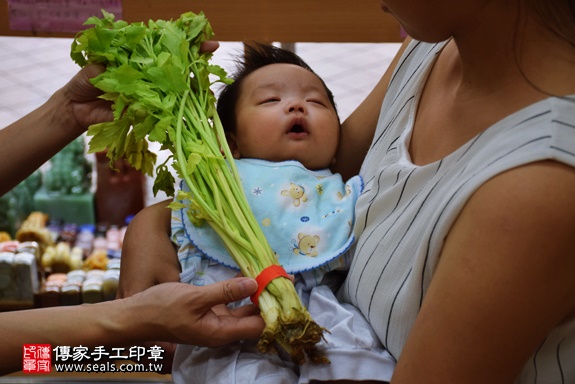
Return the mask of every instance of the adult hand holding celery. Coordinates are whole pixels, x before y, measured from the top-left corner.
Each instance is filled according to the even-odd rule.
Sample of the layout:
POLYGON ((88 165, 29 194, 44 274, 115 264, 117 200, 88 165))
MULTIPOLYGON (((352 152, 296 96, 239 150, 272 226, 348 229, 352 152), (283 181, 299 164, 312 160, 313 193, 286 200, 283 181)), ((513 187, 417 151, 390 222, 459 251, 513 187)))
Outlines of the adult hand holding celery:
MULTIPOLYGON (((173 159, 171 166, 186 183, 190 192, 178 191, 178 200, 186 201, 186 211, 194 225, 202 225, 205 221, 217 232, 245 276, 256 278, 265 269, 279 264, 248 204, 215 107, 216 98, 210 88, 214 82, 231 82, 222 68, 210 64, 211 53, 200 53, 200 44, 213 36, 210 25, 204 14, 184 13, 175 21, 161 20, 129 24, 123 21, 115 21, 113 15, 103 11, 103 18, 91 17, 85 24, 94 26, 79 33, 73 41, 71 56, 81 67, 89 63, 103 63, 107 70, 92 80, 95 86, 104 91, 103 98, 113 103, 114 121, 92 125, 88 130, 90 152, 106 151, 111 163, 125 157, 132 166, 153 177, 156 157, 148 148, 148 140, 158 142, 173 155, 165 162, 156 167, 153 192, 161 190, 173 196, 175 181, 167 161, 173 159)), ((266 325, 258 345, 261 352, 270 352, 276 342, 289 352, 296 362, 303 363, 308 358, 315 362, 327 362, 314 345, 321 340, 324 329, 315 323, 301 302, 291 282, 283 277, 272 279, 257 300, 266 325)), ((170 207, 177 209, 184 207, 179 203, 173 202, 170 207)))

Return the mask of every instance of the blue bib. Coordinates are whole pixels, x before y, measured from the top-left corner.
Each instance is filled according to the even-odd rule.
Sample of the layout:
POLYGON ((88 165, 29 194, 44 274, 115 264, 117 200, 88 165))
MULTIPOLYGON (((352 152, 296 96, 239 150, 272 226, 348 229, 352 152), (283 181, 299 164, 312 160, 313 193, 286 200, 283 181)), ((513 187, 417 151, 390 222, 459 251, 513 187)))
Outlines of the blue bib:
MULTIPOLYGON (((345 184, 339 174, 333 174, 330 170, 310 171, 297 161, 273 162, 255 159, 242 159, 235 161, 248 202, 273 251, 277 254, 280 263, 288 273, 294 274, 317 268, 335 259, 348 250, 354 240, 352 229, 354 222, 354 210, 357 199, 363 188, 361 176, 355 176, 345 184)), ((235 269, 239 269, 237 265, 226 249, 223 242, 207 223, 197 226, 191 223, 184 209, 174 214, 180 215, 186 236, 195 247, 208 257, 219 263, 235 269)), ((187 185, 182 182, 182 190, 189 191, 187 185)))

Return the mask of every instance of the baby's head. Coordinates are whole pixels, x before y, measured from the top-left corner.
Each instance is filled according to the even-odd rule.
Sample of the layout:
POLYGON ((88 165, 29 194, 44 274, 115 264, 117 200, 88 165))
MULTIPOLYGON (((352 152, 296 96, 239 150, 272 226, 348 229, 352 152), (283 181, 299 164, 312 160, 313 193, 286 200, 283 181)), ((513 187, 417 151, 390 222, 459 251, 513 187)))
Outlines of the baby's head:
POLYGON ((327 168, 333 162, 338 144, 340 132, 340 126, 333 95, 324 83, 301 58, 292 52, 273 46, 260 44, 246 46, 243 58, 238 64, 239 68, 233 77, 234 83, 224 87, 218 99, 217 109, 229 142, 234 157, 258 158, 273 161, 297 160, 310 169, 318 169, 327 168))

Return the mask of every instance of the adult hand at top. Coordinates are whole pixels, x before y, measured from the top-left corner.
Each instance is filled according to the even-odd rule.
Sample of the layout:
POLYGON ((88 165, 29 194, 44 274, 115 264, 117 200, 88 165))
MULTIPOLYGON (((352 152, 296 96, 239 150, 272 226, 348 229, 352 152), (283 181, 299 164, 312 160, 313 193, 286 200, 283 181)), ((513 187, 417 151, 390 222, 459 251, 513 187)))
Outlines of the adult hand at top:
POLYGON ((71 128, 76 127, 78 133, 85 132, 90 125, 106 121, 111 121, 113 117, 111 106, 111 102, 98 98, 103 92, 92 85, 90 79, 97 76, 105 71, 105 67, 98 64, 89 64, 78 72, 62 89, 55 93, 54 97, 62 96, 64 105, 69 106, 71 112, 70 117, 74 119, 69 125, 71 128))

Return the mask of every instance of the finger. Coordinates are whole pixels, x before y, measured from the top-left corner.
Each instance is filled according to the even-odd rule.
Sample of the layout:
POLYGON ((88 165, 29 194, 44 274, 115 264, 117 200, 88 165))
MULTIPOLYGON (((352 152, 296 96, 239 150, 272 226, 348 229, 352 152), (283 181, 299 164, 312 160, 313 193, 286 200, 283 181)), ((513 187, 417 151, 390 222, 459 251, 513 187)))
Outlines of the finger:
POLYGON ((238 340, 255 339, 260 337, 265 327, 265 323, 262 317, 258 315, 259 316, 253 316, 241 318, 227 317, 221 319, 221 324, 220 331, 217 336, 220 340, 220 344, 225 344, 231 341, 238 340))
POLYGON ((90 81, 90 79, 105 71, 105 66, 94 64, 90 64, 79 71, 72 80, 68 82, 65 89, 68 97, 71 101, 91 101, 98 95, 102 94, 102 91, 94 87, 90 81))
POLYGON ((99 75, 104 72, 105 72, 106 67, 105 66, 101 64, 94 63, 86 66, 81 72, 83 72, 88 79, 90 79, 99 75))
POLYGON ((257 283, 254 279, 246 278, 235 278, 209 285, 204 287, 204 299, 206 300, 206 304, 210 307, 220 304, 226 304, 240 300, 241 300, 253 294, 257 291, 257 283))
POLYGON ((259 314, 260 313, 260 309, 256 305, 250 304, 249 305, 245 305, 232 309, 231 308, 229 312, 232 316, 239 317, 245 317, 259 314))
POLYGON ((212 307, 212 311, 219 317, 227 316, 240 317, 246 317, 255 315, 259 314, 259 308, 252 304, 248 304, 240 306, 239 307, 230 309, 226 305, 222 304, 218 305, 212 307))
POLYGON ((209 52, 213 53, 215 51, 219 48, 219 42, 210 40, 211 41, 208 41, 201 43, 200 48, 200 52, 206 53, 204 52, 209 52))

